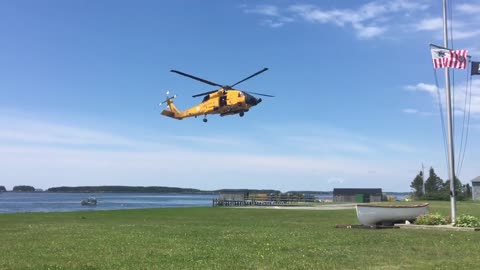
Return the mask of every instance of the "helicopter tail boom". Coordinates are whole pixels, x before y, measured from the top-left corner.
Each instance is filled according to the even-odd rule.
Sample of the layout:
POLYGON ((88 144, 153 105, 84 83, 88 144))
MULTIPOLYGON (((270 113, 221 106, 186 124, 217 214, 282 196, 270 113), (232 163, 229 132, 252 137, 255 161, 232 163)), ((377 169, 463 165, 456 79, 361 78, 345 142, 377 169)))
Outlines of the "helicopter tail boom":
POLYGON ((183 119, 184 118, 180 117, 173 112, 169 110, 163 110, 161 113, 162 115, 173 118, 179 120, 183 119))
MULTIPOLYGON (((182 115, 182 114, 176 107, 173 102, 173 98, 177 97, 176 96, 172 96, 174 97, 167 98, 166 102, 169 109, 170 110, 163 110, 161 113, 162 115, 180 120, 184 118, 182 115)), ((164 102, 160 103, 161 104, 164 102)))

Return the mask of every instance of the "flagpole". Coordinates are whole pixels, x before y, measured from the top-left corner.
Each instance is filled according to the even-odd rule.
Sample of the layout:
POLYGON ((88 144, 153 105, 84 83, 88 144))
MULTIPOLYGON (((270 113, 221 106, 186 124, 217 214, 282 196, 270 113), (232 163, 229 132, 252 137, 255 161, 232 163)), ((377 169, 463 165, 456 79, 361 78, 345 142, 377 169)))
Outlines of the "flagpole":
MULTIPOLYGON (((446 100, 447 113, 448 145, 448 154, 449 168, 450 190, 451 214, 451 220, 452 224, 455 223, 456 217, 455 187, 454 157, 454 145, 453 134, 452 113, 451 94, 450 87, 450 83, 449 68, 447 67, 443 70, 445 70, 445 78, 446 100)), ((443 0, 443 17, 444 39, 444 47, 448 49, 448 39, 447 16, 447 0, 443 0)))

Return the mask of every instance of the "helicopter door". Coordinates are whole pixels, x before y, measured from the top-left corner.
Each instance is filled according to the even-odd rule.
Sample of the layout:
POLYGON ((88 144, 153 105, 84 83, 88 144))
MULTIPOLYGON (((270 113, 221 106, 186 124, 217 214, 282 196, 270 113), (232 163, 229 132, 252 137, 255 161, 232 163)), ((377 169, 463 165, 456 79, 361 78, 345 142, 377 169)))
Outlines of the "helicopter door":
POLYGON ((222 107, 227 105, 227 97, 225 96, 221 96, 219 99, 219 107, 222 107))

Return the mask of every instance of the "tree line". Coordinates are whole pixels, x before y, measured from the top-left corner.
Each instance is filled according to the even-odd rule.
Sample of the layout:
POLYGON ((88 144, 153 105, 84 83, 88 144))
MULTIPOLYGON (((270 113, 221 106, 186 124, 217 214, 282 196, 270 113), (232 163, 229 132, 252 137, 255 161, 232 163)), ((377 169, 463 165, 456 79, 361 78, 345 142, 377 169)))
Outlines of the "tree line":
MULTIPOLYGON (((12 190, 14 192, 34 192, 35 190, 36 189, 32 186, 24 185, 17 185, 19 186, 14 186, 12 190)), ((0 192, 7 192, 7 188, 6 190, 5 186, 0 186, 0 192)))
POLYGON ((73 187, 63 186, 61 187, 54 187, 46 189, 49 192, 110 192, 121 192, 144 193, 205 193, 202 191, 197 189, 187 188, 170 187, 158 186, 79 186, 73 187))
MULTIPOLYGON (((433 167, 430 167, 429 174, 428 178, 424 182, 424 176, 421 170, 412 181, 410 186, 413 190, 412 195, 414 199, 419 200, 450 200, 450 180, 445 181, 438 176, 434 171, 433 167)), ((456 176, 454 180, 454 184, 455 196, 456 200, 464 200, 472 198, 472 189, 470 184, 462 184, 460 180, 456 176)))

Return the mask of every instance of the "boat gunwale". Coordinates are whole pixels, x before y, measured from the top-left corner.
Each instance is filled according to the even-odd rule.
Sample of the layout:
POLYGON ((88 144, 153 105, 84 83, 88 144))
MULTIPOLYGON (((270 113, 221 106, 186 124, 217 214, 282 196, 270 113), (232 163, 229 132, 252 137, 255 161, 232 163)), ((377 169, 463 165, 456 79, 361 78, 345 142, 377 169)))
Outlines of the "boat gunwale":
POLYGON ((355 205, 358 207, 362 207, 379 208, 394 208, 392 209, 399 208, 418 208, 425 207, 429 206, 429 203, 423 203, 425 204, 413 205, 377 205, 363 204, 359 204, 355 205))

